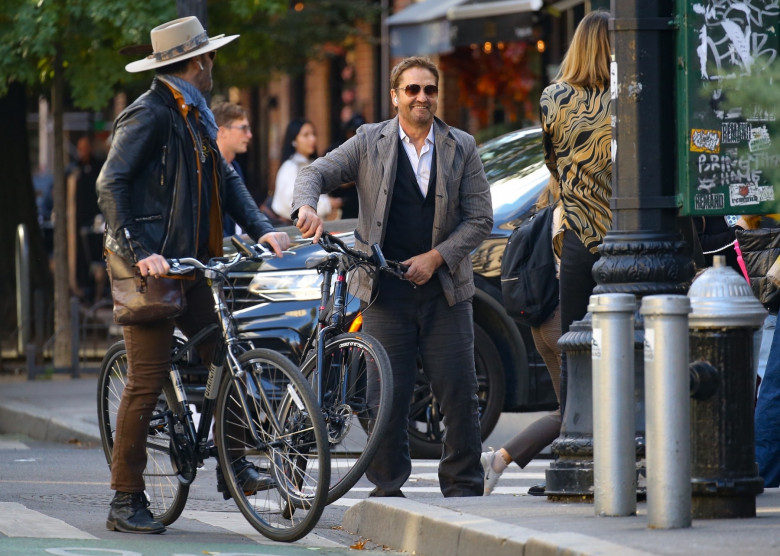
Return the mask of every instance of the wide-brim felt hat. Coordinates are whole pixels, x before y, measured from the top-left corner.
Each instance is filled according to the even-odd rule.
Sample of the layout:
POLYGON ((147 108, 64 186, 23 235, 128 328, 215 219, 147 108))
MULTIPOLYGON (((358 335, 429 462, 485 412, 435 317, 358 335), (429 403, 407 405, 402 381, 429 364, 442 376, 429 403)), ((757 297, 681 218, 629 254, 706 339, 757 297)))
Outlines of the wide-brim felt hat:
POLYGON ((239 35, 209 37, 197 17, 189 16, 165 23, 153 29, 150 33, 153 53, 140 60, 130 63, 125 66, 126 71, 133 73, 162 67, 218 49, 239 37, 239 35))

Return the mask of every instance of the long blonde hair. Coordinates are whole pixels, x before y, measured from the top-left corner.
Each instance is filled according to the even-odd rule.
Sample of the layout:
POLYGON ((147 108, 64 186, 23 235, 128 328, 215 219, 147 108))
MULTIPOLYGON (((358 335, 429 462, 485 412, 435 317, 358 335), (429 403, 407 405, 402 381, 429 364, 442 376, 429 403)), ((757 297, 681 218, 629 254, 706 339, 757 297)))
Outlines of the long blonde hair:
POLYGON ((604 86, 610 83, 609 72, 610 48, 608 29, 609 12, 602 10, 595 10, 586 15, 579 24, 555 80, 578 86, 604 86))
POLYGON ((559 201, 561 197, 561 189, 559 183, 551 174, 547 185, 538 198, 534 208, 538 211, 548 206, 555 206, 559 201))

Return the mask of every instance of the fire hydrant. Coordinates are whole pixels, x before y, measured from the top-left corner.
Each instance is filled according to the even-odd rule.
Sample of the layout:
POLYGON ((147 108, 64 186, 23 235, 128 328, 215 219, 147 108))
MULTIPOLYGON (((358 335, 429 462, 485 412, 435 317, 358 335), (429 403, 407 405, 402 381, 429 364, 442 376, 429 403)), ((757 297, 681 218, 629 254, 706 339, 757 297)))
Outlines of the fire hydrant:
POLYGON ((755 497, 763 491, 763 480, 759 477, 756 463, 753 420, 755 390, 753 336, 764 320, 767 312, 753 294, 749 285, 738 273, 726 265, 724 256, 715 256, 714 266, 695 279, 689 291, 692 310, 689 319, 690 346, 691 424, 692 488, 692 518, 721 518, 756 517, 755 497))

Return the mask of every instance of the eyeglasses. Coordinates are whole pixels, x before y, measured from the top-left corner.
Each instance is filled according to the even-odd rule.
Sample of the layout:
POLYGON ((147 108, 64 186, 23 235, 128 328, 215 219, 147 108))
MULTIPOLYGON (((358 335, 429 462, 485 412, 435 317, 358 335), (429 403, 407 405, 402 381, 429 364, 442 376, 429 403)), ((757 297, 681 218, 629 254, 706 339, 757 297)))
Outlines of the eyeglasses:
POLYGON ((208 53, 209 58, 213 61, 215 58, 217 53, 216 50, 213 50, 208 53))
POLYGON ((424 87, 418 84, 410 84, 403 87, 396 87, 395 90, 404 90, 408 97, 414 97, 418 95, 421 89, 422 89, 426 96, 430 97, 434 97, 438 95, 438 85, 425 85, 424 87))
POLYGON ((243 132, 244 133, 249 133, 250 131, 250 126, 246 124, 245 125, 235 126, 222 126, 228 129, 237 129, 243 132))

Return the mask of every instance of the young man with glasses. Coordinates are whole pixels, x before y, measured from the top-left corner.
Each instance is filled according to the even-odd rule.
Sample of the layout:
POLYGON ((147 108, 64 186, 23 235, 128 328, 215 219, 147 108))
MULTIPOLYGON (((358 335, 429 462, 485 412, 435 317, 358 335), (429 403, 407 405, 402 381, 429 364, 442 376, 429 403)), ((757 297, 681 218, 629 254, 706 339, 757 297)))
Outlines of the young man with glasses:
MULTIPOLYGON (((220 102, 211 107, 218 128, 216 142, 219 150, 225 160, 239 176, 244 183, 246 182, 243 172, 237 160, 236 155, 246 153, 248 148, 248 144, 252 137, 252 134, 246 112, 240 105, 229 102, 220 102)), ((229 237, 242 231, 236 228, 235 222, 227 215, 223 215, 223 235, 229 237)))
POLYGON ((355 247, 370 254, 370 246, 378 242, 387 258, 403 261, 409 268, 403 281, 383 274, 377 277, 356 273, 356 294, 365 304, 363 331, 376 337, 386 350, 392 364, 394 383, 390 427, 366 474, 375 487, 370 496, 403 496, 401 488, 411 473, 407 424, 419 357, 441 409, 447 429, 438 475, 443 496, 482 496, 484 472, 480 463, 481 443, 474 355, 472 300, 475 290, 470 254, 490 232, 493 220, 489 187, 473 137, 435 117, 438 100, 439 69, 427 58, 413 57, 402 60, 392 71, 390 96, 398 114, 392 120, 361 126, 354 137, 300 171, 294 188, 293 215, 304 237, 320 238, 324 226, 315 209, 319 195, 334 190, 344 182, 355 181, 360 201, 355 247))

